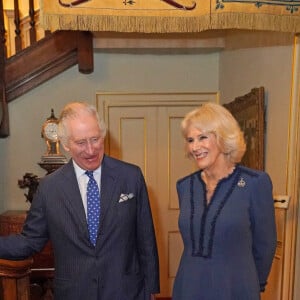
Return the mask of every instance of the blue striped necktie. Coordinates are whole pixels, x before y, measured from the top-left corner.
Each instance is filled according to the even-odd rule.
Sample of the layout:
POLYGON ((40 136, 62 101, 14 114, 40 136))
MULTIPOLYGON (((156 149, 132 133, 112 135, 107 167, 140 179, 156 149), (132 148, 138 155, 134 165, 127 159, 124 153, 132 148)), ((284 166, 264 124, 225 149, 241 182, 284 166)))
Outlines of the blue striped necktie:
POLYGON ((100 216, 100 195, 98 186, 93 176, 93 171, 87 171, 85 172, 89 179, 87 186, 87 218, 89 234, 90 236, 90 240, 95 247, 96 244, 97 236, 98 232, 100 216))

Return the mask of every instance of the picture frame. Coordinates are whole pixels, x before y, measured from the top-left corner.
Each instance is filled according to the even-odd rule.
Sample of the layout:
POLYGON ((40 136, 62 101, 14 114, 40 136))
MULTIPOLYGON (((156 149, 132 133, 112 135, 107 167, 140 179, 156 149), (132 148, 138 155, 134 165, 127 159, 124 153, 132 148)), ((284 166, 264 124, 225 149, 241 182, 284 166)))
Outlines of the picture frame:
POLYGON ((232 114, 235 117, 244 133, 246 144, 246 151, 241 162, 241 164, 253 169, 264 170, 264 159, 265 143, 264 139, 265 131, 265 96, 264 87, 260 87, 258 88, 254 88, 248 93, 242 96, 237 97, 231 102, 224 104, 224 105, 232 114))

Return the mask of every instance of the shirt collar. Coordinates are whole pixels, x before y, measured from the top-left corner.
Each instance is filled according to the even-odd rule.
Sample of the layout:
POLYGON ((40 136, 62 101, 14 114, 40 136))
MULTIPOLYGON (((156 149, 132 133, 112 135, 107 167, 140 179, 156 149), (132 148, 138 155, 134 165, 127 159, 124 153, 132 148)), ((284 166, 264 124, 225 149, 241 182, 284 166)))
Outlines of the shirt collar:
MULTIPOLYGON (((72 160, 75 172, 77 179, 83 175, 84 173, 85 175, 86 170, 85 170, 80 167, 79 166, 74 160, 72 160)), ((93 171, 95 175, 96 174, 100 174, 101 172, 101 164, 98 168, 93 171)))

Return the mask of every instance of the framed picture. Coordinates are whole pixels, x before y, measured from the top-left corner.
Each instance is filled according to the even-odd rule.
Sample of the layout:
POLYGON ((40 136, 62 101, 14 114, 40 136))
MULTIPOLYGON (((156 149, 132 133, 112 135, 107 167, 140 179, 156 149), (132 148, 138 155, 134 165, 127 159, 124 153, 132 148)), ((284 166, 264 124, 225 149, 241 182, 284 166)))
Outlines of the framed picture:
POLYGON ((242 96, 235 98, 232 102, 224 104, 224 105, 233 115, 237 120, 240 125, 245 137, 247 148, 244 156, 242 160, 241 164, 251 168, 260 170, 264 170, 264 140, 265 120, 264 97, 264 90, 263 86, 258 88, 254 88, 248 93, 242 96))

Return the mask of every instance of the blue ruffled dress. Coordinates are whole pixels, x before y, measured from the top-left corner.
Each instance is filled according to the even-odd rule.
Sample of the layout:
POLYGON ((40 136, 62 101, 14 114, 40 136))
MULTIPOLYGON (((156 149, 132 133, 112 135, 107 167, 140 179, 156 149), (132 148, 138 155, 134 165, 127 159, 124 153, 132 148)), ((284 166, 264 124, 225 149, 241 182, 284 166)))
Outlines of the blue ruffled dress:
POLYGON ((180 208, 179 225, 184 245, 184 250, 180 262, 174 284, 172 300, 260 300, 260 292, 264 290, 275 252, 276 244, 276 231, 271 181, 267 173, 254 170, 238 165, 233 173, 219 182, 208 205, 206 199, 205 184, 198 171, 176 182, 180 208))

